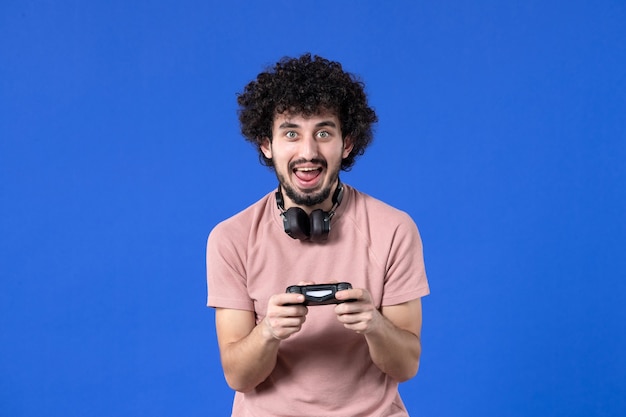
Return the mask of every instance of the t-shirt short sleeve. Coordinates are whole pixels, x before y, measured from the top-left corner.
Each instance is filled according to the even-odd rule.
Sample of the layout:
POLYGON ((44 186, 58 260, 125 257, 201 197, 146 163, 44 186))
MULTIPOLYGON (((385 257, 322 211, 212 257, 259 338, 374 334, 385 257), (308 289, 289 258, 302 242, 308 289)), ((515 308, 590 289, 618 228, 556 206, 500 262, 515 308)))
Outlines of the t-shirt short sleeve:
POLYGON ((253 301, 247 295, 247 288, 245 268, 245 251, 237 241, 232 239, 233 234, 228 231, 227 223, 221 223, 216 226, 209 236, 207 244, 207 254, 206 259, 208 295, 207 304, 210 307, 228 308, 235 309, 254 311, 253 301))
POLYGON ((382 301, 382 305, 396 305, 428 295, 430 291, 425 270, 421 237, 413 220, 406 214, 402 212, 400 216, 401 220, 397 225, 394 232, 386 270, 386 276, 382 301))

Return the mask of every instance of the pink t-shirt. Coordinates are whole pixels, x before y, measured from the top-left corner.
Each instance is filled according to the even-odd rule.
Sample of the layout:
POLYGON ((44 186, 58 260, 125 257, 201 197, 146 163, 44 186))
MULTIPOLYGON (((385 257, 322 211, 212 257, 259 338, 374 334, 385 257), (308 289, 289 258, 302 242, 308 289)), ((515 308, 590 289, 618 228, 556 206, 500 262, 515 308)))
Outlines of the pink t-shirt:
MULTIPOLYGON (((217 225, 210 234, 207 247, 208 306, 255 311, 257 324, 264 318, 270 297, 301 281, 320 283, 347 281, 355 288, 367 288, 378 307, 399 304, 425 296, 429 291, 423 260, 421 240, 416 226, 407 214, 345 185, 344 199, 332 219, 329 239, 321 244, 295 240, 284 233, 282 221, 273 192, 238 214, 217 225)), ((310 307, 307 319, 300 332, 281 342, 276 366, 271 375, 251 392, 235 394, 232 415, 236 417, 296 416, 337 417, 355 416, 398 417, 408 415, 397 391, 397 382, 380 371, 370 358, 366 341, 363 336, 345 328, 337 321, 332 305, 310 307)))

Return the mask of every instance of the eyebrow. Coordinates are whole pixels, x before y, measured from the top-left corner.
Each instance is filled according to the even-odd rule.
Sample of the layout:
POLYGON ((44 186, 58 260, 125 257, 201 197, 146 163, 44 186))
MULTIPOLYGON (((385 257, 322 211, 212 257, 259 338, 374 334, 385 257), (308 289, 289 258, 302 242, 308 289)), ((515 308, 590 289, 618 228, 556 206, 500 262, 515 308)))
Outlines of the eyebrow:
MULTIPOLYGON (((330 120, 326 120, 328 121, 322 121, 316 124, 315 127, 317 128, 326 126, 335 128, 337 127, 335 123, 330 120)), ((299 128, 300 126, 296 124, 289 122, 284 122, 278 126, 280 129, 289 128, 299 128)))

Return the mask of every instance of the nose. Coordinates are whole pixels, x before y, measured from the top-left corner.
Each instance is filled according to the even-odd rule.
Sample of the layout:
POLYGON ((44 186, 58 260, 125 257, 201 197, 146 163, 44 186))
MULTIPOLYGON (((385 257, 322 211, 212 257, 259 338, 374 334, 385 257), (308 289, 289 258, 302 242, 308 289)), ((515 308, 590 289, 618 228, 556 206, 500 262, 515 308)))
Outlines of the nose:
POLYGON ((301 141, 300 152, 300 157, 309 161, 314 159, 318 157, 318 144, 315 138, 310 136, 305 139, 301 141))

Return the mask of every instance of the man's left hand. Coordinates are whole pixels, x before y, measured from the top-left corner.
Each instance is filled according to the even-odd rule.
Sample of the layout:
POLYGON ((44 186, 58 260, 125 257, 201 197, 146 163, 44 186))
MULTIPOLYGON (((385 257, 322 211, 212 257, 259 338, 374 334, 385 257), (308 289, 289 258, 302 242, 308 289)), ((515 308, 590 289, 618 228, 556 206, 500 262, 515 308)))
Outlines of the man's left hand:
POLYGON ((361 334, 368 333, 378 326, 382 319, 382 315, 376 308, 373 303, 371 295, 366 289, 360 289, 358 288, 339 291, 334 296, 341 301, 350 301, 338 304, 335 308, 335 312, 339 321, 347 328, 361 334))

